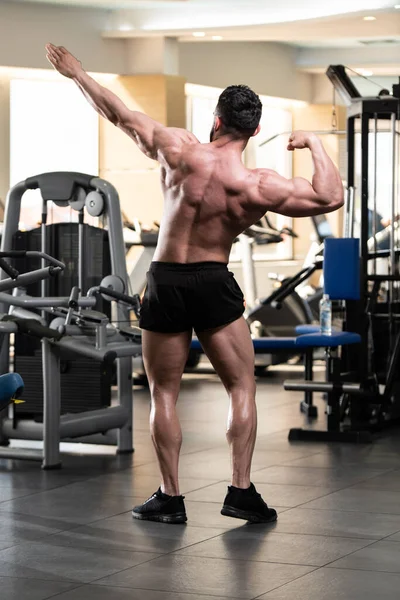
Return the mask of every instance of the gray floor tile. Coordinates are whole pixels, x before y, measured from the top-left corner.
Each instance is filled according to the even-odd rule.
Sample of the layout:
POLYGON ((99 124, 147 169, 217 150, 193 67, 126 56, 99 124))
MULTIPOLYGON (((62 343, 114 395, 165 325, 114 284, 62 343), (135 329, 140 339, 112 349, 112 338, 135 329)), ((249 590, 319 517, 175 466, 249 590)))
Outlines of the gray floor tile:
POLYGON ((278 466, 274 466, 255 472, 252 477, 253 482, 257 483, 261 482, 277 484, 286 484, 314 486, 319 486, 325 489, 339 489, 350 486, 368 479, 375 477, 381 473, 377 470, 360 468, 340 468, 325 469, 306 467, 278 466))
POLYGON ((314 572, 262 596, 256 600, 336 600, 340 598, 344 600, 395 600, 399 597, 400 581, 400 575, 388 573, 384 573, 339 570, 325 568, 314 572))
POLYGON ((277 524, 277 532, 296 533, 320 535, 372 539, 380 539, 396 532, 400 530, 400 517, 395 515, 372 513, 320 510, 315 510, 299 508, 295 508, 284 512, 278 519, 277 524))
POLYGON ((313 566, 323 566, 333 561, 374 542, 370 540, 294 534, 282 534, 276 533, 277 525, 272 525, 246 525, 238 529, 226 532, 218 537, 178 551, 178 553, 187 556, 199 556, 213 558, 222 558, 230 560, 234 559, 313 566))
POLYGON ((82 524, 108 517, 120 513, 125 512, 132 508, 131 503, 131 498, 122 496, 117 496, 101 495, 95 493, 89 494, 82 492, 71 492, 67 493, 63 487, 53 490, 39 493, 34 496, 34 502, 29 498, 18 499, 0 504, 0 513, 10 512, 35 516, 51 517, 72 524, 82 524))
POLYGON ((1 503, 14 499, 19 498, 26 496, 32 496, 36 490, 27 488, 23 488, 5 487, 1 488, 1 482, 0 484, 0 509, 1 507, 1 503))
POLYGON ((76 584, 72 584, 50 581, 30 581, 23 579, 8 577, 0 577, 0 588, 1 600, 45 600, 72 588, 76 587, 76 584))
POLYGON ((169 591, 174 592, 198 593, 212 595, 218 593, 233 598, 252 598, 305 574, 311 570, 309 567, 299 566, 203 558, 173 555, 168 555, 136 568, 130 569, 97 582, 109 586, 116 586, 169 591))
POLYGON ((0 550, 2 550, 13 546, 14 544, 15 546, 15 542, 12 542, 11 540, 9 541, 0 541, 0 550))
POLYGON ((398 532, 394 534, 393 535, 388 537, 387 540, 387 541, 400 542, 400 532, 398 532))
POLYGON ((85 585, 68 592, 58 595, 56 600, 145 600, 173 600, 227 600, 227 597, 212 595, 214 596, 191 594, 183 594, 172 592, 146 590, 125 588, 109 587, 94 585, 85 585))
POLYGON ((341 569, 351 569, 369 571, 380 571, 385 572, 400 573, 400 544, 392 541, 381 541, 375 543, 367 548, 362 549, 329 565, 331 567, 341 569))
POLYGON ((307 503, 304 507, 307 508, 323 509, 342 511, 354 511, 358 512, 362 508, 363 512, 386 514, 400 515, 400 492, 374 490, 370 490, 366 494, 366 490, 353 487, 333 493, 329 495, 307 503))
MULTIPOLYGON (((215 460, 201 461, 196 461, 196 455, 189 454, 191 460, 186 460, 188 457, 181 457, 179 465, 179 477, 187 479, 197 479, 202 480, 207 479, 211 479, 219 481, 225 479, 230 479, 232 471, 228 454, 225 458, 216 458, 215 460)), ((138 475, 142 476, 143 474, 155 476, 159 476, 159 468, 157 462, 136 467, 134 470, 138 475)), ((253 471, 264 468, 266 465, 261 456, 258 463, 253 460, 253 471)))
POLYGON ((71 547, 61 547, 44 543, 33 542, 0 551, 0 576, 6 576, 33 579, 89 583, 97 579, 137 565, 154 558, 160 554, 120 551, 103 549, 99 547, 90 549, 71 547))
MULTIPOLYGON (((74 483, 63 488, 66 493, 71 492, 79 492, 97 495, 125 496, 146 498, 153 494, 159 487, 161 482, 160 476, 139 474, 134 470, 119 472, 102 476, 83 482, 74 483)), ((180 478, 180 492, 184 494, 216 483, 219 480, 204 479, 180 478)))
POLYGON ((342 467, 346 468, 360 466, 358 467, 380 470, 383 472, 399 468, 400 460, 399 452, 387 452, 376 450, 372 445, 362 449, 353 446, 349 448, 347 444, 343 446, 342 451, 336 451, 329 447, 324 451, 307 457, 297 458, 286 462, 285 464, 291 466, 326 468, 342 467))
POLYGON ((159 523, 139 521, 133 519, 129 512, 126 520, 116 520, 110 519, 99 521, 90 525, 80 527, 46 539, 47 544, 62 546, 68 546, 76 548, 101 548, 105 550, 121 550, 143 552, 151 552, 159 554, 168 553, 187 546, 193 545, 221 534, 223 529, 201 527, 193 527, 186 525, 174 526, 159 523))
POLYGON ((68 528, 68 524, 57 518, 45 517, 15 513, 2 513, 0 508, 0 543, 14 544, 26 541, 32 541, 37 540, 49 535, 59 532, 68 528))
POLYGON ((400 492, 400 470, 391 471, 360 483, 355 486, 358 489, 373 489, 393 491, 400 492))
MULTIPOLYGON (((272 506, 276 505, 284 507, 294 507, 306 503, 313 499, 329 494, 331 490, 323 487, 318 487, 295 485, 285 485, 258 483, 256 487, 259 493, 261 493, 267 503, 272 506)), ((197 491, 186 494, 187 501, 197 502, 211 502, 222 503, 226 495, 227 491, 228 482, 220 482, 197 491)))

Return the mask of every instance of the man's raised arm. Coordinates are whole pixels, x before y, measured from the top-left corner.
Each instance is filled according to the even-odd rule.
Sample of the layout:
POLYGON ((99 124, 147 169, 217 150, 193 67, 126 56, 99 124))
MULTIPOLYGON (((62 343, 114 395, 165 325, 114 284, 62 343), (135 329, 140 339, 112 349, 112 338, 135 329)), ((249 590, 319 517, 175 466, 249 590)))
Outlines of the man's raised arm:
POLYGON ((142 152, 151 158, 156 160, 159 149, 165 146, 172 145, 168 128, 142 113, 137 111, 131 111, 114 93, 100 85, 84 71, 80 62, 67 50, 63 47, 59 47, 52 44, 47 44, 46 48, 48 60, 59 73, 73 80, 78 86, 88 101, 100 115, 119 127, 135 141, 142 152))
POLYGON ((344 198, 342 181, 338 170, 325 151, 321 142, 315 134, 300 131, 293 133, 289 140, 288 150, 302 149, 309 148, 311 152, 314 166, 314 175, 311 183, 306 179, 299 177, 288 180, 273 171, 259 169, 258 192, 259 199, 265 204, 267 210, 292 217, 303 217, 332 212, 343 206, 344 198))

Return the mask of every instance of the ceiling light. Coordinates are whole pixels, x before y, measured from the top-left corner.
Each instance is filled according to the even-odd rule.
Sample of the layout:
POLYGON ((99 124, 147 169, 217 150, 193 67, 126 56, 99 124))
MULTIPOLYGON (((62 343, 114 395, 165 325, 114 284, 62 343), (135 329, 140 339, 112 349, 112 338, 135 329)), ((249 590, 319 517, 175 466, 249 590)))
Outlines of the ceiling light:
POLYGON ((212 35, 212 40, 216 41, 220 41, 223 40, 223 36, 219 35, 214 35, 213 37, 212 35))
POLYGON ((131 25, 127 24, 123 24, 118 27, 118 29, 121 31, 129 31, 133 30, 133 27, 131 25))
POLYGON ((200 37, 205 37, 205 32, 194 32, 191 34, 195 37, 202 38, 200 37))
POLYGON ((394 6, 395 9, 400 9, 400 4, 397 4, 395 5, 394 6))
POLYGON ((376 17, 372 16, 365 16, 363 19, 366 21, 375 21, 376 19, 376 17))

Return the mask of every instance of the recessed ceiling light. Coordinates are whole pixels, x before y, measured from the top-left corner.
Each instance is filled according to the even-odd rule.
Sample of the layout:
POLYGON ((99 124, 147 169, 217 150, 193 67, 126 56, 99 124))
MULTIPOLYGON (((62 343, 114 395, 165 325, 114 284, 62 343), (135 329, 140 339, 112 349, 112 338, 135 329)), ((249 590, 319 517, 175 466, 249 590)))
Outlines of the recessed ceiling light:
POLYGON ((223 36, 219 35, 216 35, 212 36, 212 39, 215 41, 219 41, 223 40, 223 36))
POLYGON ((365 16, 364 19, 366 21, 375 21, 376 19, 376 17, 372 16, 365 16))
POLYGON ((395 9, 400 9, 400 4, 397 4, 395 5, 394 6, 395 9))
POLYGON ((194 32, 191 34, 195 37, 205 37, 205 32, 194 32))

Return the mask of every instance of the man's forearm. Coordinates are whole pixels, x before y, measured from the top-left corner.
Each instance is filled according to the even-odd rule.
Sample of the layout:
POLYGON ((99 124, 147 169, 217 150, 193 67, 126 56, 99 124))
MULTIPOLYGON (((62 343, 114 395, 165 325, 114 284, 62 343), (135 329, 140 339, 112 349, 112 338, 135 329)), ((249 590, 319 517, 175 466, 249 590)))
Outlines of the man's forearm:
POLYGON ((114 93, 100 85, 83 70, 73 78, 73 79, 86 98, 99 114, 113 123, 118 124, 120 118, 121 110, 126 107, 119 98, 114 93))
POLYGON ((315 171, 312 181, 312 186, 319 199, 325 203, 329 204, 333 202, 338 203, 343 202, 343 187, 340 175, 338 170, 327 154, 320 139, 314 136, 310 139, 309 146, 312 156, 315 171))

